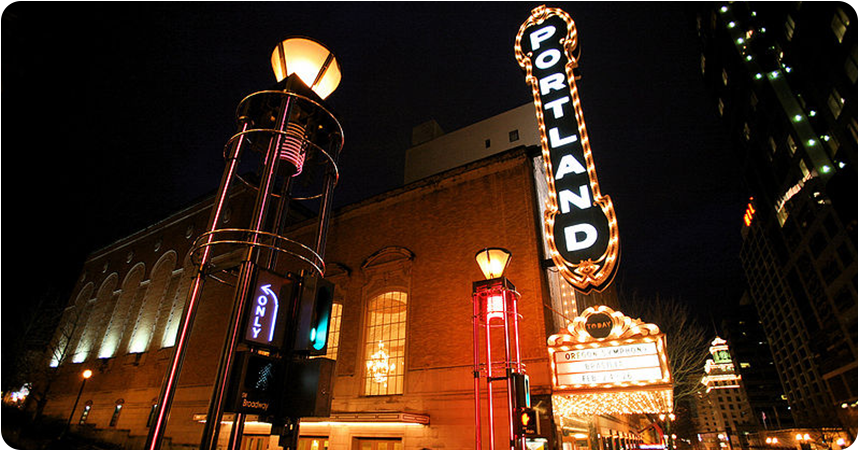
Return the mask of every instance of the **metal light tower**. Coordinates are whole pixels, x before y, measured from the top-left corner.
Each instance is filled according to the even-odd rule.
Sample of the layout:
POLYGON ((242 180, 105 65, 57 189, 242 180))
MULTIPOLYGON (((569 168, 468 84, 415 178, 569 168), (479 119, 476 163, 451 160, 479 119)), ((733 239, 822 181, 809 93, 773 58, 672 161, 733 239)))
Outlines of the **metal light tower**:
MULTIPOLYGON (((218 430, 224 410, 227 387, 243 325, 241 320, 251 286, 260 270, 274 271, 280 257, 295 270, 300 271, 302 279, 324 276, 324 251, 333 191, 338 179, 337 163, 343 144, 343 131, 337 119, 328 109, 323 100, 336 88, 341 78, 340 67, 331 52, 319 43, 306 38, 290 38, 277 45, 270 60, 278 82, 274 88, 253 93, 242 100, 237 109, 238 132, 229 139, 224 149, 226 164, 211 213, 208 228, 193 244, 190 255, 198 270, 189 290, 184 312, 176 338, 174 357, 168 366, 146 448, 152 450, 160 448, 202 293, 204 284, 210 278, 234 287, 233 305, 201 442, 201 449, 216 448, 218 430), (245 228, 224 228, 222 219, 234 192, 241 185, 255 193, 255 203, 245 228), (293 201, 308 201, 305 220, 315 222, 317 231, 310 242, 302 242, 283 236, 293 201), (247 165, 254 166, 255 176, 243 176, 238 173, 240 163, 244 174, 247 165), (311 193, 297 193, 299 184, 311 193)), ((241 433, 243 414, 237 413, 233 433, 241 433)), ((295 318, 295 305, 285 305, 283 310, 295 318)), ((280 349, 268 349, 277 355, 280 349)))
POLYGON ((503 382, 507 397, 508 420, 504 422, 508 428, 509 444, 506 448, 524 448, 523 425, 516 422, 522 409, 529 406, 528 383, 520 356, 517 303, 520 296, 513 284, 502 275, 510 261, 511 253, 503 248, 486 248, 476 253, 476 259, 487 280, 473 282, 473 365, 475 405, 476 450, 482 450, 481 378, 485 380, 487 388, 488 430, 489 450, 495 450, 494 383, 503 382), (494 351, 493 344, 502 339, 504 352, 494 351), (481 340, 485 346, 485 362, 481 362, 481 340))

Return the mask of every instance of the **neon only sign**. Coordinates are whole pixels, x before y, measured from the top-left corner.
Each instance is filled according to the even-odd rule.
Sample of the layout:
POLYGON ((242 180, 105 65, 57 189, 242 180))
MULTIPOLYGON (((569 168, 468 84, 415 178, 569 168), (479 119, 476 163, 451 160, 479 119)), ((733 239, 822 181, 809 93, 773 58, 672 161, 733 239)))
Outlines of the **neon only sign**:
POLYGON ((247 343, 273 347, 281 347, 283 340, 285 319, 288 312, 287 304, 283 302, 291 298, 290 291, 294 286, 294 281, 264 270, 258 270, 255 281, 251 287, 246 302, 244 339, 247 343))
POLYGON ((570 16, 560 9, 541 6, 535 9, 519 30, 515 45, 516 58, 526 75, 526 80, 532 90, 541 139, 542 157, 545 168, 549 193, 544 217, 545 233, 551 257, 560 274, 575 288, 587 294, 593 290, 602 291, 611 283, 618 266, 619 250, 618 228, 613 205, 609 197, 601 194, 573 70, 578 66, 576 26, 570 16))

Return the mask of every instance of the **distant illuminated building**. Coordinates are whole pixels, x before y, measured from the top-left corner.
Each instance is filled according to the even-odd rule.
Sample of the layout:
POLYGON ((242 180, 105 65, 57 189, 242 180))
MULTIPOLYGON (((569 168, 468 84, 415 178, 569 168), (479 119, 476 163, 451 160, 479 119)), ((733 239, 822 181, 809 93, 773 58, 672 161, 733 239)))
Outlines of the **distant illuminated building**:
MULTIPOLYGON (((711 358, 707 359, 704 368, 705 373, 701 381, 702 386, 697 395, 698 429, 701 436, 709 436, 711 442, 715 443, 714 447, 724 447, 720 443, 732 442, 732 446, 741 442, 737 439, 742 430, 748 429, 752 421, 752 413, 746 395, 740 385, 741 376, 737 374, 726 341, 717 336, 711 343, 710 350, 711 358)), ((706 438, 702 441, 708 442, 706 438)))

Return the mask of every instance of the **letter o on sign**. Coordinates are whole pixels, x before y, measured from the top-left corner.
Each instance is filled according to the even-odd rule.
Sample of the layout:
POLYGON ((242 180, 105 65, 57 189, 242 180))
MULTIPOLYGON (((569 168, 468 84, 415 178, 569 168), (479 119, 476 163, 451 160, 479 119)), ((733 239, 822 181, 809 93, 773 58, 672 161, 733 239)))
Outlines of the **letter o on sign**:
POLYGON ((535 66, 540 69, 546 69, 555 65, 561 58, 561 52, 557 49, 551 48, 538 55, 535 61, 535 66))

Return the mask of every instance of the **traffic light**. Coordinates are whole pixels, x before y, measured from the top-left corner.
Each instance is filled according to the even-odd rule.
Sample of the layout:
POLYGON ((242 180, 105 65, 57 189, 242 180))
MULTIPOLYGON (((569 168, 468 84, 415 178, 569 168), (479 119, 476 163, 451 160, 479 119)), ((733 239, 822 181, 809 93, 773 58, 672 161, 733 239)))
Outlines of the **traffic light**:
POLYGON ((253 414, 264 416, 273 414, 277 411, 278 407, 282 374, 282 365, 280 360, 257 353, 247 352, 237 352, 228 387, 228 401, 224 411, 253 414))
POLYGON ((529 407, 518 408, 515 419, 515 431, 518 436, 534 436, 539 434, 539 423, 537 410, 529 407))
POLYGON ((294 351, 310 355, 325 355, 327 350, 328 338, 331 318, 332 304, 334 293, 334 285, 324 279, 314 276, 307 276, 303 278, 299 300, 298 318, 295 332, 294 351))
POLYGON ((521 408, 527 408, 531 406, 530 397, 530 388, 528 375, 521 373, 517 373, 513 372, 511 376, 513 388, 513 392, 514 406, 515 410, 519 410, 521 408))
POLYGON ((310 417, 328 417, 331 411, 332 389, 335 361, 330 359, 322 358, 313 358, 311 359, 300 359, 290 361, 287 366, 288 373, 283 388, 283 398, 281 402, 281 416, 293 418, 310 417))

